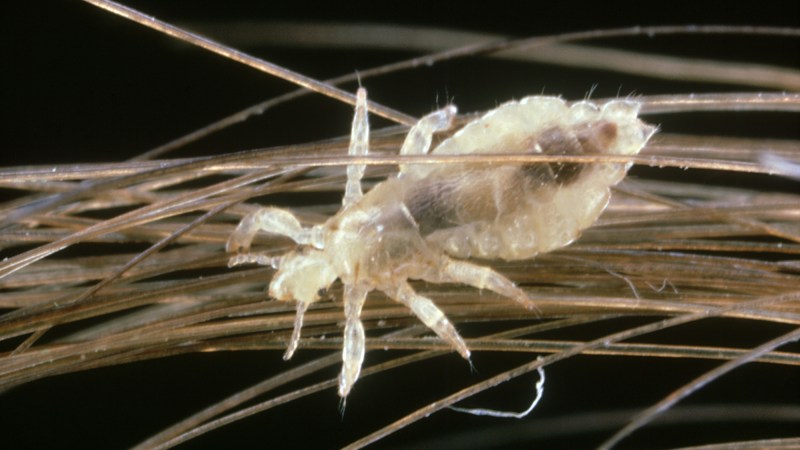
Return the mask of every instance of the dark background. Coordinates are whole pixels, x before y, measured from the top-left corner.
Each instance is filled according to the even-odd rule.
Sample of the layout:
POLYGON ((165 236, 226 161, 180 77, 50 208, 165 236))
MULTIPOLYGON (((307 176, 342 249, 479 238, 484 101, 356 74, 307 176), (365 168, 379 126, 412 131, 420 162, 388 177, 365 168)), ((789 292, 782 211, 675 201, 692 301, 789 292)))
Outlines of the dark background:
MULTIPOLYGON (((41 2, 4 7, 2 20, 3 75, 2 166, 124 160, 236 110, 292 88, 285 82, 187 46, 82 2, 41 2)), ((117 448, 129 446, 204 406, 279 371, 323 353, 300 350, 290 364, 282 361, 278 352, 250 352, 195 355, 109 368, 37 381, 0 396, 0 446, 6 448, 117 448)), ((617 26, 697 23, 799 26, 800 4, 793 2, 722 3, 718 2, 525 2, 437 2, 410 4, 375 2, 365 6, 318 5, 314 2, 216 2, 176 1, 126 3, 168 22, 198 24, 229 20, 306 20, 389 23, 449 28, 520 37, 617 26)), ((506 437, 525 449, 525 433, 544 427, 566 427, 579 421, 547 422, 563 416, 614 408, 643 408, 719 362, 690 362, 608 357, 582 357, 559 364, 549 370, 546 400, 527 422, 467 417, 448 412, 436 414, 376 446, 512 448, 506 437)), ((467 366, 454 356, 397 370, 393 375, 360 380, 349 399, 345 418, 339 417, 336 393, 329 391, 254 417, 190 442, 186 447, 327 448, 341 446, 472 379, 467 366)), ((580 99, 597 83, 596 96, 744 90, 748 88, 638 79, 610 73, 543 67, 535 71, 505 62, 457 61, 365 82, 373 99, 410 114, 420 115, 453 98, 462 111, 485 110, 506 99, 542 92, 580 99)), ((346 134, 353 110, 332 100, 311 96, 181 151, 176 156, 211 154, 308 141, 346 134)), ((621 47, 642 48, 673 54, 799 66, 797 39, 763 40, 751 45, 751 38, 700 39, 683 36, 643 43, 640 38, 607 42, 621 47)), ((740 369, 692 397, 688 406, 723 402, 798 403, 797 369, 753 365, 740 369)), ((244 46, 244 50, 320 79, 412 56, 405 52, 317 50, 244 46)), ((789 428, 748 422, 649 429, 624 445, 653 447, 729 439, 787 435, 789 428)), ((723 321, 682 328, 668 341, 712 339, 731 345, 754 345, 788 330, 746 322, 723 321)), ((755 129, 751 120, 734 117, 704 121, 700 131, 785 138, 795 133, 796 117, 762 115, 755 129)), ((531 376, 480 399, 499 408, 522 408, 529 398, 531 376), (496 400, 502 396, 520 396, 512 405, 496 400)), ((518 365, 530 356, 477 354, 473 363, 487 372, 518 365)), ((598 444, 609 429, 540 444, 540 448, 577 448, 598 444)), ((693 131, 692 120, 664 117, 671 130, 693 131)), ((588 336, 608 329, 585 330, 588 336)))
MULTIPOLYGON (((121 161, 245 106, 289 90, 289 83, 189 46, 82 2, 35 2, 28 6, 11 5, 3 15, 3 81, 2 165, 59 162, 121 161)), ((198 24, 238 20, 296 20, 381 23, 438 27, 520 37, 602 28, 668 24, 734 24, 792 26, 799 22, 800 6, 791 2, 728 3, 724 7, 714 2, 627 3, 587 2, 537 2, 529 8, 483 2, 420 2, 414 7, 378 2, 357 6, 320 6, 313 2, 239 2, 130 2, 132 6, 168 22, 198 24)), ((452 99, 463 112, 489 109, 509 99, 542 92, 580 99, 596 84, 595 98, 602 96, 742 90, 736 87, 640 79, 599 71, 581 71, 543 66, 532 69, 520 64, 472 59, 453 62, 365 81, 372 98, 409 114, 420 115, 452 99)), ((317 138, 343 135, 349 128, 351 106, 311 96, 221 137, 187 150, 185 154, 214 153, 288 143, 308 142, 317 138)), ((761 39, 721 37, 666 36, 607 40, 595 43, 668 54, 781 64, 799 63, 797 40, 785 38, 761 39)), ((412 56, 405 52, 290 49, 250 45, 243 50, 320 80, 412 56)), ((736 130, 725 117, 724 131, 736 130)), ((781 130, 767 129, 772 137, 781 130)), ((213 37, 226 43, 226 36, 213 37)))

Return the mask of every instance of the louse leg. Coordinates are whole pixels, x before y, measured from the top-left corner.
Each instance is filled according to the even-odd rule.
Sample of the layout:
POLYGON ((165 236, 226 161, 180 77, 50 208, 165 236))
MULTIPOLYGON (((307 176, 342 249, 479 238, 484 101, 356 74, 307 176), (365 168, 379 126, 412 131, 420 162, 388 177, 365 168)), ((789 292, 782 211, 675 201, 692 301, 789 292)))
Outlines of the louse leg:
MULTIPOLYGON (((356 157, 361 156, 367 156, 369 149, 369 130, 367 100, 367 91, 363 87, 358 89, 354 116, 352 124, 350 145, 349 146, 348 155, 356 157)), ((352 164, 347 166, 347 180, 343 202, 343 208, 356 203, 363 195, 361 184, 361 180, 365 170, 365 164, 352 164)))
POLYGON ((230 237, 226 245, 226 252, 248 253, 252 240, 260 229, 267 232, 287 236, 299 244, 312 246, 319 249, 323 248, 323 231, 321 227, 303 228, 295 216, 289 212, 278 208, 262 208, 244 217, 230 237))
POLYGON ((480 289, 489 289, 503 296, 510 298, 514 300, 527 309, 532 310, 538 309, 533 301, 531 301, 525 292, 514 284, 514 283, 490 268, 469 263, 449 258, 446 258, 442 272, 437 272, 437 278, 424 278, 428 281, 437 282, 456 282, 470 285, 480 289))
POLYGON ((309 306, 309 303, 298 301, 296 303, 296 313, 292 335, 283 358, 285 360, 290 360, 297 347, 301 333, 304 315, 309 306))
POLYGON ((346 321, 345 325, 343 351, 342 355, 343 365, 339 380, 338 392, 340 397, 346 398, 359 376, 365 353, 365 334, 363 325, 360 319, 361 311, 368 293, 367 289, 357 285, 345 284, 343 298, 346 321))
POLYGON ((228 266, 232 267, 243 264, 255 264, 267 266, 271 266, 275 269, 279 268, 281 257, 279 256, 271 256, 261 253, 239 253, 229 259, 228 266))
MULTIPOLYGON (((429 114, 422 118, 409 132, 400 151, 400 155, 423 155, 428 153, 430 149, 432 140, 432 135, 437 132, 446 130, 450 128, 457 113, 457 109, 455 105, 450 105, 446 107, 429 114)), ((407 169, 408 165, 400 165, 400 171, 401 175, 407 169)))
POLYGON ((447 342, 465 359, 469 360, 470 356, 470 352, 467 346, 452 324, 442 311, 428 298, 418 295, 407 282, 402 281, 395 290, 383 290, 387 295, 411 309, 418 318, 441 338, 447 342))

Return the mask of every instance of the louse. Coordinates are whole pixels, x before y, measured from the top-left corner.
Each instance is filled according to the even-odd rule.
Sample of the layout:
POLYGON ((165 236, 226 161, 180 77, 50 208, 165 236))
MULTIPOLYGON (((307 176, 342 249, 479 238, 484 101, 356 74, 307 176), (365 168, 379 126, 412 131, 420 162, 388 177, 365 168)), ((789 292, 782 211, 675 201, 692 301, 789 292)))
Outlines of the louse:
MULTIPOLYGON (((461 283, 493 291, 531 310, 536 307, 523 290, 493 269, 463 260, 469 258, 521 260, 568 245, 598 218, 608 203, 611 187, 623 179, 631 163, 555 163, 520 165, 499 164, 477 166, 464 163, 436 165, 401 165, 399 172, 363 195, 360 182, 366 167, 362 164, 349 164, 342 209, 323 224, 305 228, 291 212, 276 208, 262 208, 245 216, 228 240, 226 251, 238 253, 229 260, 232 266, 249 262, 270 265, 277 270, 269 285, 269 296, 281 301, 296 301, 294 328, 283 359, 290 359, 298 346, 305 312, 338 279, 342 280, 345 320, 342 365, 338 386, 339 397, 346 398, 359 376, 365 353, 365 332, 359 316, 369 292, 377 290, 407 307, 427 326, 468 361, 471 352, 451 322, 432 300, 416 293, 407 280, 413 279, 436 283, 461 283), (259 231, 286 236, 297 242, 298 248, 278 257, 249 253, 251 242, 259 231)), ((472 122, 430 152, 439 155, 517 153, 555 155, 637 155, 657 129, 636 118, 641 104, 631 100, 613 100, 599 107, 587 100, 570 105, 558 97, 533 96, 504 104, 472 122)), ((421 155, 429 153, 433 134, 451 128, 457 109, 452 105, 425 116, 410 130, 399 153, 403 155, 421 155)), ((351 157, 368 155, 369 135, 366 89, 359 88, 348 153, 351 157)))

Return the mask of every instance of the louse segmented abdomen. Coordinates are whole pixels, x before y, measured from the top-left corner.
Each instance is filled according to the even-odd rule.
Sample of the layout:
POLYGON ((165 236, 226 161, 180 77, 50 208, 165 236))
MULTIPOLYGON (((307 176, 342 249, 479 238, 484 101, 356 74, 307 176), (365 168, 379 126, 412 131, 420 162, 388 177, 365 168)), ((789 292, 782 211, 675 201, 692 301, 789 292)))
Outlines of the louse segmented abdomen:
MULTIPOLYGON (((607 205, 610 189, 624 177, 631 164, 621 163, 590 163, 586 164, 553 162, 522 165, 518 164, 456 164, 413 168, 404 176, 407 190, 404 201, 427 241, 455 257, 503 258, 507 260, 524 259, 568 245, 598 218, 607 205)), ((553 155, 636 155, 656 129, 636 118, 640 104, 626 100, 612 101, 600 107, 588 102, 579 102, 570 107, 561 99, 549 97, 530 97, 518 102, 507 103, 467 126, 434 150, 436 154, 499 153, 535 153, 553 155)))

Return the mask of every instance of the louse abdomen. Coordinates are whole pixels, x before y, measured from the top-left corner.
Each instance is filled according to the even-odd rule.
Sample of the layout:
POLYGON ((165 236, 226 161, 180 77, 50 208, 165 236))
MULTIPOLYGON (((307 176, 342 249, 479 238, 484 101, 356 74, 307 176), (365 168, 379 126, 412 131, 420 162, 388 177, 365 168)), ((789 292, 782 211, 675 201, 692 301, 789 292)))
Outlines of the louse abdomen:
MULTIPOLYGON (((549 162, 523 165, 517 164, 480 165, 454 164, 415 171, 404 199, 422 234, 429 243, 456 257, 499 258, 509 260, 524 259, 568 245, 598 218, 608 203, 610 188, 624 178, 630 163, 589 163, 549 162)), ((568 107, 561 99, 537 97, 507 104, 469 125, 437 148, 434 153, 538 153, 552 155, 581 155, 604 154, 629 155, 638 153, 656 129, 636 118, 639 105, 628 101, 612 101, 600 108, 586 101, 568 107)))
MULTIPOLYGON (((585 155, 601 154, 613 146, 617 136, 617 126, 612 122, 605 120, 599 120, 595 122, 589 122, 574 129, 566 129, 562 127, 552 127, 538 134, 534 140, 533 147, 524 153, 537 153, 556 156, 585 155)), ((521 165, 521 175, 531 179, 530 181, 545 186, 550 185, 565 186, 575 181, 588 166, 587 164, 560 162, 521 165)))

